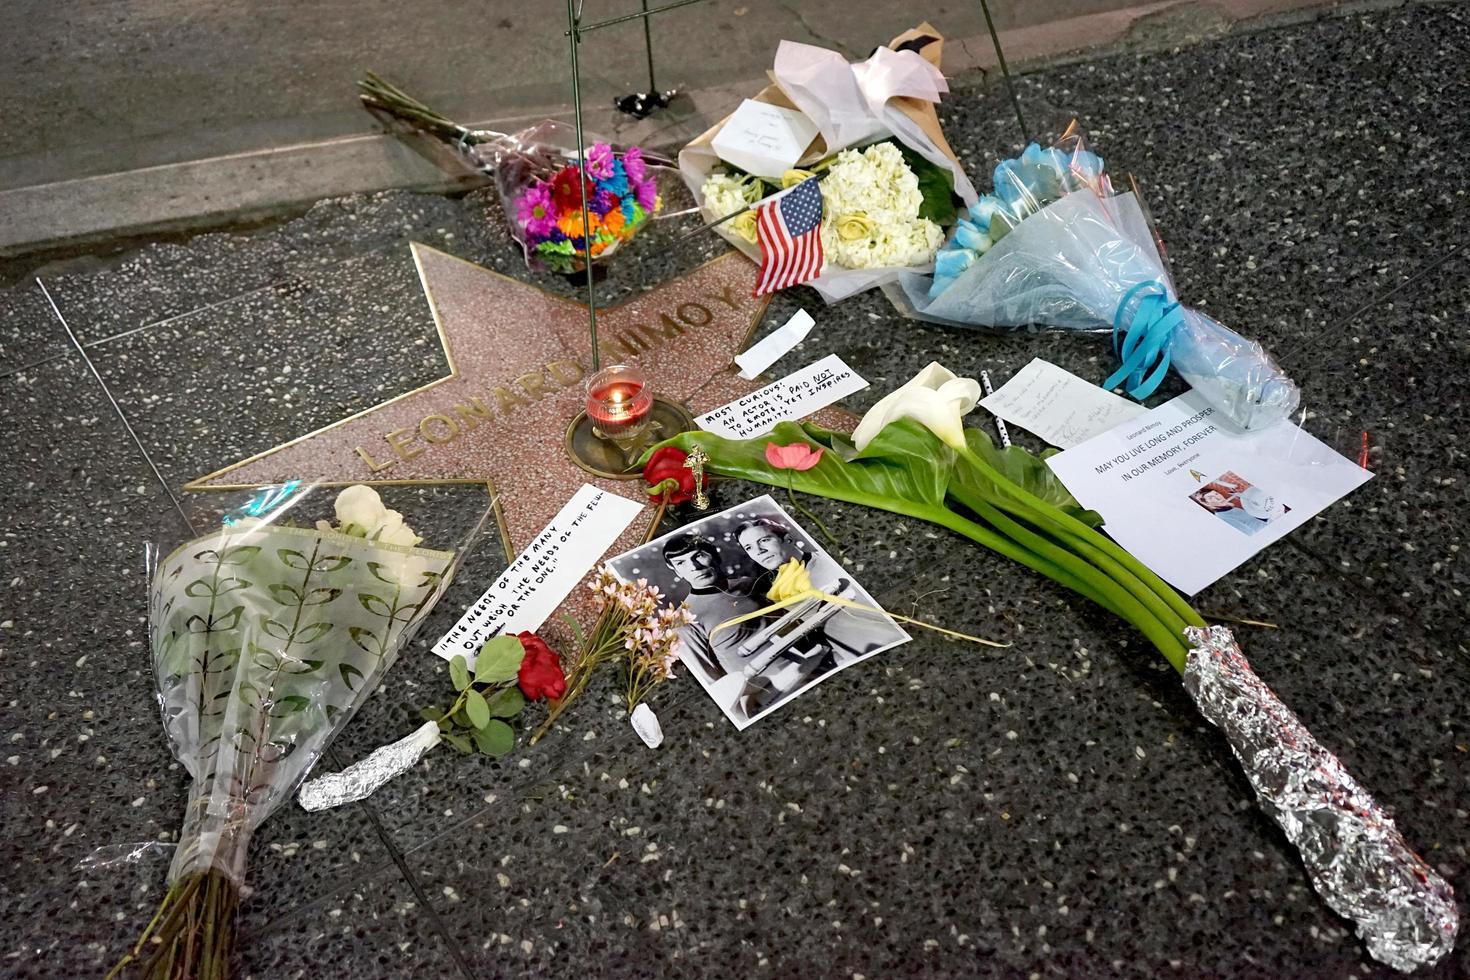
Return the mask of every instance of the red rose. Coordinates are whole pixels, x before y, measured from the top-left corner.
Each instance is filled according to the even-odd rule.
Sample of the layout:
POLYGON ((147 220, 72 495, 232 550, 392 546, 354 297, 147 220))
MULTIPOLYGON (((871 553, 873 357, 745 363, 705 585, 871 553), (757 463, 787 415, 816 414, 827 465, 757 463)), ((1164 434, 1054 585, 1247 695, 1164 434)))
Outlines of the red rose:
POLYGON ((561 213, 577 212, 579 219, 582 202, 582 195, 584 191, 590 208, 595 190, 590 181, 585 180, 579 167, 572 165, 564 168, 554 176, 551 183, 552 195, 561 213))
POLYGON ((566 692, 566 683, 559 656, 535 633, 524 631, 517 634, 525 653, 518 674, 518 685, 526 699, 534 701, 549 698, 558 699, 566 692))
POLYGON ((654 452, 645 467, 643 475, 650 487, 649 494, 656 498, 662 498, 664 492, 668 491, 668 503, 673 504, 685 503, 693 497, 695 488, 693 471, 684 465, 688 454, 672 446, 666 446, 654 452))

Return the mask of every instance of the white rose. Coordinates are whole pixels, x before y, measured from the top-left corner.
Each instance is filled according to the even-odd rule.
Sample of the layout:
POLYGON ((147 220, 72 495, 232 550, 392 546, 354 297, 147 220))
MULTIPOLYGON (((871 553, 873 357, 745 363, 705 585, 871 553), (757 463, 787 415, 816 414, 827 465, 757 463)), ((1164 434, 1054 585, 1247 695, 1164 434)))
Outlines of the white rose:
POLYGON ((352 485, 341 491, 335 500, 335 511, 342 533, 366 536, 382 522, 387 511, 376 491, 364 485, 352 485))
POLYGON ((417 545, 422 539, 407 525, 399 512, 387 509, 383 520, 368 536, 373 539, 385 543, 410 547, 417 545))

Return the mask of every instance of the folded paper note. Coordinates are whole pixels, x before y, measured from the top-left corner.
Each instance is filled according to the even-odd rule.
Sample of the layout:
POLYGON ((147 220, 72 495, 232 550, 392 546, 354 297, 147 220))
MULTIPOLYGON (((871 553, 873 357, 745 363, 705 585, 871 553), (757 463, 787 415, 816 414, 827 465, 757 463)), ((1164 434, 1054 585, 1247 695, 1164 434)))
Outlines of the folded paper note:
POLYGON ((1030 431, 1057 448, 1069 449, 1147 411, 1143 406, 1107 391, 1044 360, 1036 357, 1001 387, 980 401, 979 405, 1003 420, 1030 431))
POLYGON ((800 111, 746 98, 711 142, 712 147, 720 159, 756 176, 779 179, 785 171, 794 167, 818 133, 818 127, 800 111))
POLYGON ((803 309, 799 309, 786 323, 733 359, 740 370, 739 376, 746 380, 753 380, 787 353, 806 337, 814 325, 814 319, 803 309))
POLYGON ((563 508, 435 646, 433 652, 446 659, 462 654, 472 667, 478 651, 491 636, 537 630, 641 511, 643 504, 584 483, 563 508))

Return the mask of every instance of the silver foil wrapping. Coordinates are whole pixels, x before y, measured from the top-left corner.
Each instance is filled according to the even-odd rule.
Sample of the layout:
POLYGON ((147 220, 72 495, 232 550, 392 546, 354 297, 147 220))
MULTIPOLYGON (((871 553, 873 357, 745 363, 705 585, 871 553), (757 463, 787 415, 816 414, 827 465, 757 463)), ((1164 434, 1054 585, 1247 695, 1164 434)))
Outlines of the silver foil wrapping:
POLYGON ((1403 972, 1434 963, 1453 949, 1458 925, 1457 911, 1450 885, 1409 847, 1388 815, 1253 672, 1227 627, 1188 628, 1191 645, 1183 682, 1203 715, 1224 733, 1266 812, 1272 816, 1298 850, 1316 890, 1333 910, 1354 922, 1358 934, 1376 959, 1403 972))
POLYGON ((411 734, 393 743, 378 748, 367 757, 339 772, 314 778, 303 785, 298 794, 298 802, 307 811, 317 811, 366 798, 388 781, 415 765, 426 752, 440 741, 440 732, 436 722, 427 722, 411 734))

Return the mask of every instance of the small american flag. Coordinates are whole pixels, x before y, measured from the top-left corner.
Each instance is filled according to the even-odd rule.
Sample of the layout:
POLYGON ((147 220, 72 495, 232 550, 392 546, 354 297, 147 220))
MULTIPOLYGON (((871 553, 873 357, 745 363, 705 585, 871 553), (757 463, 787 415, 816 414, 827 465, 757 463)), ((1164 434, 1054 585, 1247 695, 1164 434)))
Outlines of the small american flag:
POLYGON ((820 235, 823 206, 817 177, 811 177, 789 191, 756 206, 757 236, 762 251, 762 259, 758 282, 752 295, 761 296, 809 280, 820 274, 823 264, 823 252, 820 235))

